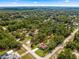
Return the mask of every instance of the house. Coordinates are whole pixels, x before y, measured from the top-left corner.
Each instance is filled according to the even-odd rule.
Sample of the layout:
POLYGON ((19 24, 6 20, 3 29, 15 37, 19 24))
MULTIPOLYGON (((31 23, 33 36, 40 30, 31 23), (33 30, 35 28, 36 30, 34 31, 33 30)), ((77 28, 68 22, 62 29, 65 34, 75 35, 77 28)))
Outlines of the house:
POLYGON ((44 49, 48 48, 46 47, 48 46, 44 43, 40 43, 39 46, 39 48, 44 49))
POLYGON ((5 54, 1 56, 0 55, 0 59, 20 59, 20 56, 14 53, 13 50, 11 50, 9 51, 5 54))

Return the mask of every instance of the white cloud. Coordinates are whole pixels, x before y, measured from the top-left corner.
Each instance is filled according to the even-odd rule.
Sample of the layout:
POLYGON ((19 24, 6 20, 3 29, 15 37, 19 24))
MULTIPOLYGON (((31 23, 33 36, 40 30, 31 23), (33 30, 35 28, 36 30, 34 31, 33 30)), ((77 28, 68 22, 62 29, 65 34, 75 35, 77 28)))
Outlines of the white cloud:
POLYGON ((12 4, 17 4, 17 2, 12 2, 12 4))
POLYGON ((66 3, 71 2, 69 0, 65 0, 66 3))
POLYGON ((33 1, 32 3, 24 2, 17 2, 20 0, 18 0, 11 2, 9 2, 5 3, 7 2, 0 3, 0 7, 3 6, 76 6, 74 7, 78 6, 79 8, 79 3, 78 2, 74 3, 76 2, 72 2, 69 0, 64 0, 64 2, 60 3, 62 2, 51 3, 53 2, 49 3, 41 3, 37 1, 33 1))
POLYGON ((32 3, 36 4, 39 2, 35 1, 32 3))

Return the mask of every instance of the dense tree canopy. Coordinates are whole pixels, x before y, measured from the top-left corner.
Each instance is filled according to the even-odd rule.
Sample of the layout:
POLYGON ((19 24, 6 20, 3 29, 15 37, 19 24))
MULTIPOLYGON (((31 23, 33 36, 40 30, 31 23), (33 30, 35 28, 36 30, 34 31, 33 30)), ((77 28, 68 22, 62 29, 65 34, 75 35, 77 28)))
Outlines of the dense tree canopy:
POLYGON ((4 31, 0 30, 0 50, 10 49, 20 47, 19 44, 21 43, 16 42, 15 38, 9 33, 4 31))
MULTIPOLYGON (((19 7, 20 10, 17 9, 19 8, 14 8, 10 9, 12 8, 7 9, 9 8, 4 8, 1 10, 0 11, 0 25, 1 27, 5 27, 7 29, 6 31, 2 30, 1 29, 0 36, 0 47, 4 49, 16 48, 18 45, 18 41, 17 43, 15 39, 20 38, 21 40, 25 39, 26 33, 26 32, 24 33, 18 31, 21 30, 26 29, 27 32, 28 33, 30 34, 27 34, 33 38, 31 40, 32 46, 40 44, 42 42, 43 42, 48 46, 46 50, 46 51, 50 51, 56 47, 57 45, 61 44, 66 37, 70 35, 70 34, 74 29, 75 27, 76 29, 76 25, 78 21, 79 16, 79 12, 78 9, 75 9, 75 12, 73 8, 72 9, 70 8, 65 9, 67 8, 60 9, 62 8, 44 8, 40 7, 42 8, 22 8, 20 9, 19 7), (34 34, 36 29, 38 29, 38 33, 36 34, 34 34)), ((72 43, 69 43, 71 44, 68 46, 69 48, 72 43)), ((73 45, 72 48, 74 48, 73 45)), ((76 38, 78 39, 77 36, 76 38)), ((78 47, 78 44, 77 45, 78 47)))
POLYGON ((73 54, 72 53, 69 49, 65 49, 67 50, 61 52, 58 57, 58 59, 77 59, 75 55, 73 54))

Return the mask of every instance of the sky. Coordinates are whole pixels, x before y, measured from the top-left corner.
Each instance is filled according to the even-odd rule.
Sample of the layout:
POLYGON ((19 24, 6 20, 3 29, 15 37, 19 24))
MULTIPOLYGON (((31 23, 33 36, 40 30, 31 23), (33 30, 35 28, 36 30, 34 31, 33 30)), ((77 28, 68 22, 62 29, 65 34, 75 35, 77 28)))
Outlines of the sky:
POLYGON ((79 6, 79 0, 0 0, 0 6, 79 6))

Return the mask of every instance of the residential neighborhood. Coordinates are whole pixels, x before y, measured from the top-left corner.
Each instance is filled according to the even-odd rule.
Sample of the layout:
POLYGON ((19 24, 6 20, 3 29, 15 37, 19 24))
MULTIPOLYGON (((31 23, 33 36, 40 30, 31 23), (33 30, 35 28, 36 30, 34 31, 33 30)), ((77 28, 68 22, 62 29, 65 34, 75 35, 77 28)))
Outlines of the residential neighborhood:
POLYGON ((0 7, 0 59, 79 59, 79 8, 77 7, 0 7))

